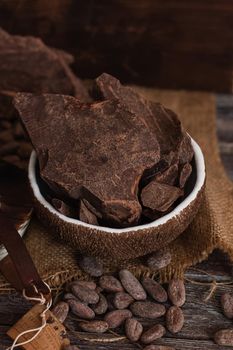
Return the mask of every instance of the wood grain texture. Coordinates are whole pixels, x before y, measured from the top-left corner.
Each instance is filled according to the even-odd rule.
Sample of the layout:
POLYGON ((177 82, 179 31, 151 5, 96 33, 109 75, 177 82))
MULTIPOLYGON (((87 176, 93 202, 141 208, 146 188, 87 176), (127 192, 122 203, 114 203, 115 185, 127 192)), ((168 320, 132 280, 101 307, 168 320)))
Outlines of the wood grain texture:
POLYGON ((53 46, 67 49, 75 55, 76 62, 75 67, 78 74, 82 77, 95 77, 104 71, 117 76, 124 81, 170 88, 186 88, 211 90, 221 92, 232 92, 233 52, 233 3, 228 0, 219 1, 215 0, 179 0, 145 0, 141 1, 129 0, 102 0, 98 1, 90 0, 55 0, 47 1, 41 0, 29 1, 10 0, 0 2, 0 22, 4 29, 16 34, 36 35, 43 38, 45 42, 53 46))
MULTIPOLYGON (((222 328, 232 327, 232 322, 223 316, 220 306, 220 295, 224 292, 233 292, 232 285, 218 287, 217 291, 208 303, 203 301, 209 291, 209 286, 201 285, 196 285, 186 281, 187 297, 187 301, 183 308, 185 317, 185 325, 181 332, 175 336, 168 333, 162 340, 156 343, 173 346, 178 350, 223 350, 223 347, 215 344, 212 340, 213 333, 222 328)), ((218 127, 218 133, 219 137, 221 154, 226 170, 233 180, 233 154, 232 149, 233 139, 233 135, 226 132, 233 127, 233 96, 219 95, 217 99, 218 127)), ((9 338, 5 335, 10 326, 15 322, 29 309, 30 305, 18 294, 15 293, 11 295, 0 295, 0 350, 3 350, 11 344, 9 338)), ((219 251, 215 251, 206 262, 200 264, 186 273, 188 279, 205 283, 211 282, 212 278, 205 274, 201 273, 198 269, 204 270, 213 275, 218 282, 227 282, 232 281, 232 265, 227 256, 219 251)), ((76 336, 71 332, 68 333, 73 343, 79 345, 81 350, 102 350, 106 349, 111 350, 135 350, 139 348, 135 345, 131 344, 127 341, 112 343, 93 343, 78 340, 76 336)), ((77 329, 76 320, 68 319, 66 324, 72 329, 77 329)), ((153 321, 146 320, 142 321, 145 327, 153 324, 153 321)), ((81 337, 86 334, 80 333, 81 337)))

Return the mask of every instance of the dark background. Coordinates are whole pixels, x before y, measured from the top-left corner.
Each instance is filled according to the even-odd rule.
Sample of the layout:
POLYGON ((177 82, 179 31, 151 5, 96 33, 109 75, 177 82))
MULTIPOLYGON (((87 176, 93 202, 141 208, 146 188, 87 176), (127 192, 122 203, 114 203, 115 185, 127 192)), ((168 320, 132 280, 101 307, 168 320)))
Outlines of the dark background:
POLYGON ((60 0, 0 0, 0 25, 6 30, 13 34, 23 34, 39 36, 48 44, 55 47, 64 48, 75 55, 75 71, 81 78, 91 78, 95 77, 104 71, 114 74, 124 82, 171 88, 183 88, 214 91, 219 92, 232 92, 233 68, 233 0, 227 0, 60 0))

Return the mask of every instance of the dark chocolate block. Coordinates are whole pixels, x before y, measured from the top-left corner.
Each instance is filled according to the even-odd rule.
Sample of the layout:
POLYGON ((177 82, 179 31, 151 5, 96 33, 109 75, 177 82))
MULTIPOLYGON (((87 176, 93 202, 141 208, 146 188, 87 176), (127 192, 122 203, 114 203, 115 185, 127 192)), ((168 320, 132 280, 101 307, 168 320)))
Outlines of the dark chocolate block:
POLYGON ((128 226, 137 223, 141 214, 141 206, 138 200, 138 184, 145 170, 154 166, 160 159, 160 147, 154 134, 145 126, 144 119, 132 111, 127 110, 121 102, 116 100, 100 102, 92 104, 84 104, 70 96, 45 94, 39 95, 20 93, 15 97, 15 105, 30 136, 33 145, 36 150, 39 160, 41 176, 55 192, 77 200, 83 198, 100 211, 106 220, 120 226, 128 226))

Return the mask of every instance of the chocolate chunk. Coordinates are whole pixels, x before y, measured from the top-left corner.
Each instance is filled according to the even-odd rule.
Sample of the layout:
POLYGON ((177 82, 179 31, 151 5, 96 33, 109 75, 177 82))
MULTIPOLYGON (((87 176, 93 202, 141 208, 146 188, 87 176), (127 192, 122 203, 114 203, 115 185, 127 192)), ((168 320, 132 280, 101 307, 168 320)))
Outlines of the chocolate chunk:
POLYGON ((47 46, 38 38, 27 36, 10 35, 5 31, 0 28, 0 77, 1 75, 0 86, 1 90, 25 91, 39 93, 43 92, 60 93, 75 95, 85 101, 90 99, 86 90, 78 78, 76 78, 68 66, 73 60, 72 56, 59 50, 55 50, 47 46))
POLYGON ((184 164, 182 168, 180 173, 179 184, 180 188, 184 188, 185 185, 188 179, 192 172, 192 168, 191 164, 187 163, 185 164, 184 164))
POLYGON ((161 183, 162 183, 173 186, 176 182, 178 178, 178 165, 176 164, 174 164, 172 165, 164 171, 160 173, 157 174, 154 178, 155 181, 161 183))
POLYGON ((164 212, 168 210, 177 199, 183 195, 183 191, 177 187, 164 184, 156 182, 155 180, 152 180, 147 186, 142 189, 141 196, 142 203, 144 206, 157 211, 164 212))
POLYGON ((62 214, 68 217, 74 217, 75 213, 74 209, 61 200, 56 198, 53 198, 51 202, 55 209, 61 213, 62 214))
POLYGON ((145 300, 147 296, 145 291, 143 287, 136 277, 129 271, 127 270, 121 270, 119 273, 119 277, 123 286, 128 293, 136 300, 145 300))
POLYGON ((184 133, 184 136, 182 141, 179 147, 178 154, 179 163, 181 164, 190 163, 194 155, 194 152, 191 144, 191 140, 188 134, 186 133, 184 133))
POLYGON ((144 277, 142 280, 142 284, 147 293, 151 296, 154 300, 162 303, 167 301, 167 293, 165 290, 159 283, 152 279, 147 277, 144 277))
POLYGON ((80 201, 79 214, 79 219, 84 222, 90 224, 94 225, 98 225, 98 221, 96 216, 87 208, 83 201, 80 201))
POLYGON ((159 161, 160 151, 158 143, 152 132, 145 127, 142 119, 137 115, 127 111, 119 101, 107 101, 86 105, 81 103, 76 99, 70 96, 48 95, 38 95, 19 93, 15 99, 15 105, 19 112, 38 155, 41 175, 51 188, 63 195, 76 199, 85 198, 95 207, 99 208, 106 220, 121 227, 137 224, 141 214, 141 208, 137 196, 139 182, 144 170, 151 167, 159 161))

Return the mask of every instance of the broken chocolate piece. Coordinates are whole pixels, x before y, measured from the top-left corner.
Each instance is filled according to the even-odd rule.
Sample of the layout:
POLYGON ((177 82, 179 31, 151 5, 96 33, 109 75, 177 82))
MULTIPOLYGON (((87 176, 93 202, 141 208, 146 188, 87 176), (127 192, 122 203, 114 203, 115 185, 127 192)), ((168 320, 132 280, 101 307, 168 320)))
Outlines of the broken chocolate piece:
POLYGON ((184 137, 179 147, 178 154, 179 163, 181 164, 190 163, 194 155, 194 153, 191 142, 190 136, 186 133, 184 133, 184 137))
POLYGON ((192 172, 192 168, 191 164, 187 163, 182 167, 181 173, 180 171, 180 175, 179 182, 180 188, 184 188, 185 185, 188 179, 192 172))
POLYGON ((45 92, 71 94, 80 98, 84 101, 89 101, 90 99, 86 89, 81 82, 73 73, 68 65, 74 60, 72 56, 60 50, 53 49, 47 46, 37 37, 12 35, 0 28, 0 77, 1 75, 0 86, 0 90, 25 91, 39 93, 45 92))
POLYGON ((153 180, 152 180, 146 187, 142 189, 141 198, 143 206, 144 206, 153 210, 164 212, 168 210, 171 206, 179 197, 183 195, 183 191, 177 187, 159 183, 153 180))
POLYGON ((154 179, 156 180, 156 182, 167 184, 172 186, 175 185, 176 182, 178 177, 178 165, 176 164, 174 164, 172 165, 164 171, 160 173, 157 174, 154 179))
POLYGON ((79 218, 80 220, 89 224, 96 225, 98 225, 98 221, 96 217, 85 205, 83 201, 80 201, 79 216, 79 218))
POLYGON ((51 202, 55 209, 61 213, 62 214, 69 217, 73 217, 75 216, 74 211, 75 210, 61 200, 56 198, 53 198, 51 202))
POLYGON ((46 94, 42 95, 36 95, 24 93, 18 93, 15 98, 15 104, 30 137, 39 159, 41 176, 56 193, 75 199, 85 199, 100 212, 108 222, 119 227, 129 226, 137 223, 141 214, 141 208, 137 195, 139 182, 144 171, 154 166, 160 160, 160 150, 159 145, 154 134, 146 128, 144 122, 139 115, 129 111, 117 100, 107 101, 91 104, 83 104, 72 96, 46 94), (41 155, 43 165, 41 167, 41 155))

